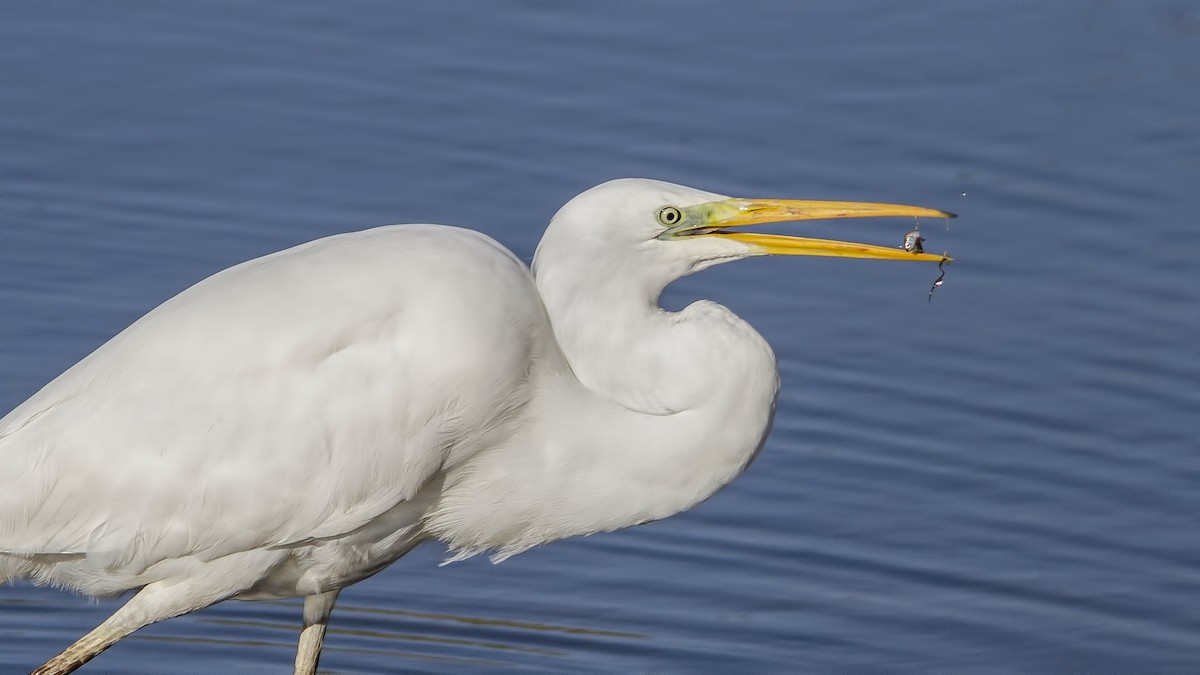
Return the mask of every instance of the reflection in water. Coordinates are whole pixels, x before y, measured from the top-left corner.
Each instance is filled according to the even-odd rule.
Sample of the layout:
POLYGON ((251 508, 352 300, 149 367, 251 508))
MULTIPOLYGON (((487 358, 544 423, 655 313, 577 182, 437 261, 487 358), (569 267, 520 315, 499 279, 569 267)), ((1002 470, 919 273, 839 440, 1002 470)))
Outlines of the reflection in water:
MULTIPOLYGON (((325 654, 336 652, 382 658, 393 664, 422 661, 490 668, 505 666, 505 662, 442 655, 423 652, 412 652, 395 650, 346 647, 334 647, 328 644, 322 649, 325 654)), ((250 641, 244 640, 207 638, 196 636, 153 636, 134 634, 129 640, 181 645, 203 645, 217 647, 230 647, 277 650, 281 652, 294 652, 296 647, 295 640, 287 642, 272 642, 261 640, 250 641)), ((245 622, 244 626, 271 630, 277 627, 254 622, 245 622)), ((277 656, 272 651, 270 658, 278 660, 277 656)), ((290 631, 296 633, 295 626, 290 631)))
POLYGON ((551 632, 623 639, 639 639, 648 637, 642 634, 635 633, 556 625, 504 619, 472 617, 447 614, 417 612, 395 609, 354 606, 343 608, 339 606, 339 614, 352 612, 388 615, 434 621, 446 621, 472 625, 505 627, 526 631, 551 632))
MULTIPOLYGON (((558 654, 553 650, 520 645, 450 637, 423 635, 382 630, 384 626, 369 629, 361 628, 340 628, 332 624, 328 630, 330 634, 338 634, 394 641, 409 641, 484 648, 498 650, 510 650, 549 656, 558 654)), ((292 623, 285 624, 273 622, 232 620, 206 619, 205 622, 215 625, 287 631, 290 635, 296 633, 296 626, 292 623)), ((343 624, 347 622, 343 618, 343 624)))
MULTIPOLYGON (((535 658, 563 656, 563 650, 537 646, 539 640, 528 633, 552 633, 618 640, 637 640, 646 638, 643 634, 493 618, 401 610, 388 608, 348 605, 338 607, 338 620, 331 625, 329 634, 363 639, 374 646, 363 646, 355 641, 334 639, 326 643, 326 651, 388 658, 393 663, 403 663, 415 660, 488 668, 506 667, 511 662, 481 657, 449 656, 445 654, 473 650, 519 653, 535 658), (448 624, 505 629, 501 635, 491 631, 487 640, 446 634, 451 630, 439 631, 439 624, 448 624), (387 629, 388 621, 369 618, 373 615, 402 620, 411 619, 420 624, 423 633, 387 629), (449 648, 431 651, 417 651, 400 649, 402 643, 416 643, 449 648)), ((297 631, 296 621, 259 618, 250 620, 217 618, 202 615, 193 625, 237 629, 237 635, 255 635, 256 639, 231 637, 213 638, 203 634, 149 635, 140 632, 130 638, 136 641, 276 650, 283 652, 294 650, 297 631), (279 640, 270 639, 273 634, 281 636, 279 640)), ((281 616, 299 616, 303 604, 291 601, 261 602, 287 609, 281 616)))

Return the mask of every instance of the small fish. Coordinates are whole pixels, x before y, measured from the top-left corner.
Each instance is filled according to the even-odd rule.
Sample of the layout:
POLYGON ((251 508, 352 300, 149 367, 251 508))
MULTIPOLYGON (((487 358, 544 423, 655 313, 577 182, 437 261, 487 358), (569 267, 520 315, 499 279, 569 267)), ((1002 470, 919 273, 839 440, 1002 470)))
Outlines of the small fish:
POLYGON ((905 234, 903 244, 903 249, 908 252, 916 254, 924 252, 923 244, 925 239, 920 235, 919 227, 905 234))

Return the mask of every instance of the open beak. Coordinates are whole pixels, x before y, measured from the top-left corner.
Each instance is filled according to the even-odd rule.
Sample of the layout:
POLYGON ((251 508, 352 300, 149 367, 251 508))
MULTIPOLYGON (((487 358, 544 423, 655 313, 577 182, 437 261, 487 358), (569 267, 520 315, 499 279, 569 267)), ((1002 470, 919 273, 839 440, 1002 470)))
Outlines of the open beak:
POLYGON ((939 262, 953 260, 947 256, 909 251, 902 247, 895 248, 842 241, 745 232, 732 232, 727 229, 763 223, 826 219, 897 216, 954 219, 955 214, 939 210, 915 206, 879 203, 808 200, 742 199, 734 198, 690 207, 682 223, 668 231, 669 238, 693 236, 711 236, 729 238, 760 250, 762 255, 802 255, 939 262))

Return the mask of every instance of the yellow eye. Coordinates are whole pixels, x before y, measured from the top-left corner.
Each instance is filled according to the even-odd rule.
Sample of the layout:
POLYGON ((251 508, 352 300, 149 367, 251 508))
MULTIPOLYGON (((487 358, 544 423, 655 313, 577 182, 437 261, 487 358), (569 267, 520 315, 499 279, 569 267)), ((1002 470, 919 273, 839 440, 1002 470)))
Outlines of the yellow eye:
POLYGON ((657 214, 658 221, 663 225, 668 227, 677 225, 683 220, 683 214, 678 208, 671 206, 667 206, 660 209, 657 214))

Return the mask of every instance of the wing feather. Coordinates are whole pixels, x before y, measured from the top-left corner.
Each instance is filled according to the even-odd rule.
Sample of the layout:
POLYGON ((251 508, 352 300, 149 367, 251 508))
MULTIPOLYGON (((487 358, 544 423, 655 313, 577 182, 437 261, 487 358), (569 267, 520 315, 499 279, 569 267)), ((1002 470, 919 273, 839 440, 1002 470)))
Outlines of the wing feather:
POLYGON ((24 555, 84 554, 105 568, 142 569, 163 559, 192 555, 206 559, 262 547, 281 546, 348 533, 416 493, 441 469, 451 454, 482 449, 498 410, 520 410, 533 337, 548 326, 526 267, 495 242, 472 231, 436 226, 394 226, 327 238, 227 269, 172 298, 104 345, 0 421, 0 552, 24 555))

